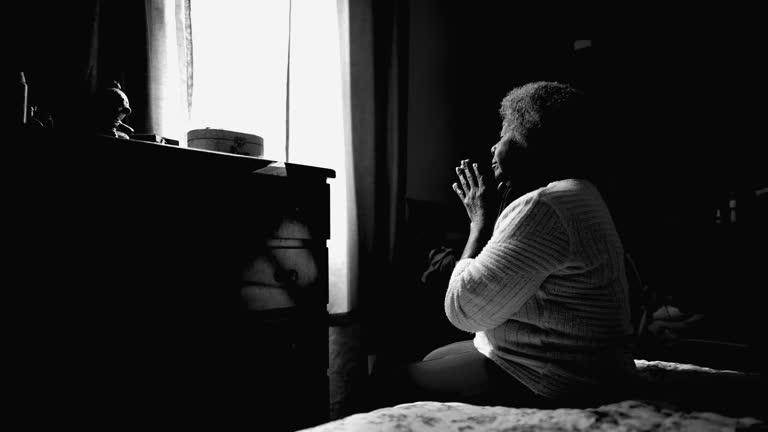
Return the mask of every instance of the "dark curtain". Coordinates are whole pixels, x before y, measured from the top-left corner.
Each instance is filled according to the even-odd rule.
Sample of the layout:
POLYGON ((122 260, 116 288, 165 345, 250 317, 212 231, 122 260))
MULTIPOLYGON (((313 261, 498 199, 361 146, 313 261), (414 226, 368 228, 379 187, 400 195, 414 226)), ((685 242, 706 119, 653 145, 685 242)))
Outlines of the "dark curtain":
POLYGON ((357 203, 359 251, 357 258, 357 292, 353 295, 352 305, 362 318, 365 350, 370 354, 389 352, 394 343, 393 332, 395 328, 398 304, 409 294, 402 291, 407 285, 400 283, 402 265, 401 254, 404 214, 407 99, 407 53, 408 3, 404 1, 366 1, 349 1, 350 31, 350 64, 354 191, 357 203))

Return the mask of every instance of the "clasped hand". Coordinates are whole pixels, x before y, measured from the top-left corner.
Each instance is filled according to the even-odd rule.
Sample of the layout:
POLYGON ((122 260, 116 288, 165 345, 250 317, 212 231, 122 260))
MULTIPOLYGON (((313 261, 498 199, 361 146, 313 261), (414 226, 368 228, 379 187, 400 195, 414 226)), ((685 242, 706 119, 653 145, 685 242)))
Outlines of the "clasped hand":
POLYGON ((453 183, 453 188, 462 202, 470 219, 471 228, 483 230, 491 228, 496 216, 497 196, 497 192, 495 187, 487 185, 485 178, 480 172, 477 163, 472 163, 468 160, 462 160, 460 166, 456 168, 456 173, 459 179, 459 183, 453 183))

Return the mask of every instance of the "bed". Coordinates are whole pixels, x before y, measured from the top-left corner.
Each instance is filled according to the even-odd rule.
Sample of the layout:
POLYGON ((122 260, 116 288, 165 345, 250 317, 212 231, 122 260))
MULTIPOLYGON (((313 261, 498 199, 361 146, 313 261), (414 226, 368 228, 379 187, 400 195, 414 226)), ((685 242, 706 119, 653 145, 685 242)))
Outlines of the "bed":
POLYGON ((303 432, 329 432, 428 431, 432 432, 453 431, 459 432, 568 431, 768 431, 762 392, 765 387, 765 380, 761 374, 708 368, 691 364, 659 361, 636 360, 640 378, 637 397, 591 408, 566 408, 550 409, 514 408, 494 406, 478 406, 461 403, 445 403, 426 401, 404 404, 356 414, 303 430, 303 432))

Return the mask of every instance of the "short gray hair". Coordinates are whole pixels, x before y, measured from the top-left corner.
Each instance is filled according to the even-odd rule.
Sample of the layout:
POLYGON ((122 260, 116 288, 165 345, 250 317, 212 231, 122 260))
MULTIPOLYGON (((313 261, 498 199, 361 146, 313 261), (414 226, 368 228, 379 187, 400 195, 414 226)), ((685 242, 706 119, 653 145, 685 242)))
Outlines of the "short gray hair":
POLYGON ((573 177, 592 178, 599 167, 599 152, 602 145, 594 127, 596 119, 593 103, 585 93, 566 84, 555 82, 537 81, 513 89, 503 98, 499 112, 505 128, 515 130, 522 140, 522 144, 532 152, 560 166, 560 175, 573 177))
POLYGON ((512 90, 503 98, 499 112, 503 120, 504 126, 508 128, 515 128, 527 145, 534 146, 557 147, 566 144, 560 140, 575 141, 582 141, 590 137, 583 135, 588 132, 588 124, 591 120, 586 97, 584 93, 568 85, 555 82, 538 81, 523 85, 512 90))

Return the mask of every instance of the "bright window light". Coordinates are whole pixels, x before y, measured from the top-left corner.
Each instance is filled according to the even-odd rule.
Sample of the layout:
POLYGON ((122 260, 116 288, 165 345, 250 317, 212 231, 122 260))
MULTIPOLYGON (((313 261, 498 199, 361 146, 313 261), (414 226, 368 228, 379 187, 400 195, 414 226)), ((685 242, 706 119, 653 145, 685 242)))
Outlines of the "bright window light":
POLYGON ((343 116, 341 59, 337 0, 197 0, 191 6, 193 45, 193 97, 190 130, 208 127, 254 134, 264 138, 264 158, 333 169, 337 177, 329 181, 331 197, 331 238, 328 243, 329 261, 329 313, 349 311, 347 252, 348 199, 343 116), (286 156, 286 100, 289 93, 289 150, 286 156), (289 11, 291 16, 290 77, 288 81, 288 55, 289 11))
POLYGON ((193 99, 190 129, 210 127, 258 135, 264 139, 264 155, 266 159, 285 160, 285 119, 289 2, 285 0, 207 0, 192 2, 191 9, 193 44, 193 99))
POLYGON ((291 49, 289 162, 318 166, 335 170, 336 178, 330 181, 331 197, 331 237, 328 243, 329 251, 329 312, 347 312, 348 298, 347 236, 348 216, 347 176, 345 166, 345 143, 343 117, 341 56, 337 0, 293 0, 292 8, 291 49))

